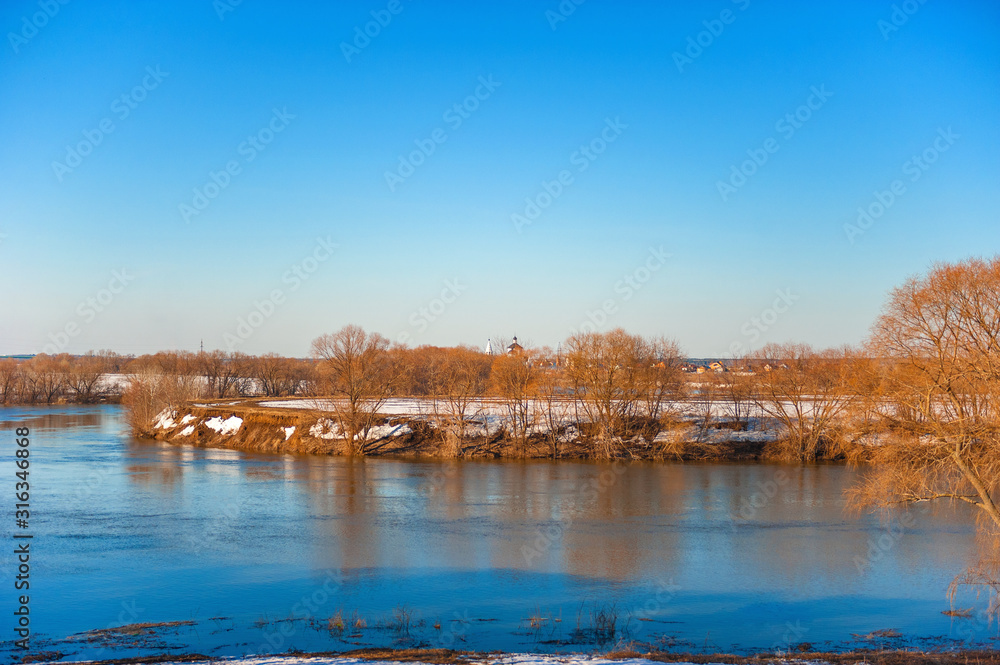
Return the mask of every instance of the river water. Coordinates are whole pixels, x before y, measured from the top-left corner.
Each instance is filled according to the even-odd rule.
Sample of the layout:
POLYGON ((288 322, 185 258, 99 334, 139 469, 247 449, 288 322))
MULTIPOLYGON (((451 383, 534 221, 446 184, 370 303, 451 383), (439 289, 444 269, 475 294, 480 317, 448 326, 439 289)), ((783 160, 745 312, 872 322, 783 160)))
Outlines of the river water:
MULTIPOLYGON (((972 517, 962 508, 921 506, 893 524, 845 513, 843 494, 858 472, 838 465, 689 464, 465 461, 443 462, 262 455, 136 440, 128 435, 119 406, 0 409, 8 500, 3 537, 13 543, 13 427, 31 427, 31 621, 34 650, 60 651, 73 660, 165 652, 220 655, 349 649, 377 645, 550 652, 603 650, 630 643, 694 652, 788 650, 807 642, 818 648, 995 643, 997 628, 975 611, 970 619, 948 617, 947 585, 975 553, 972 517), (80 634, 130 623, 189 622, 123 634, 80 634)), ((0 608, 3 651, 12 650, 15 562, 10 545, 4 548, 0 608)), ((960 597, 957 606, 978 607, 972 597, 960 597)))

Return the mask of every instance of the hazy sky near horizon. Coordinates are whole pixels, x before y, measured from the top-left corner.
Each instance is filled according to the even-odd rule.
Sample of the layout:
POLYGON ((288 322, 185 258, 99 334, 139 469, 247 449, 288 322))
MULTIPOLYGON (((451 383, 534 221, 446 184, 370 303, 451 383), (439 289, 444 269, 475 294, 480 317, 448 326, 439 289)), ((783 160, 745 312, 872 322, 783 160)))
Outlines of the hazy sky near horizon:
POLYGON ((205 0, 172 3, 4 1, 0 112, 0 354, 109 348, 126 354, 205 347, 306 356, 311 339, 351 322, 411 344, 481 344, 500 334, 552 347, 582 326, 675 337, 692 356, 720 356, 787 339, 825 346, 862 341, 889 289, 936 262, 997 253, 1000 237, 1000 4, 985 1, 808 3, 771 1, 450 3, 419 0, 326 3, 205 0))

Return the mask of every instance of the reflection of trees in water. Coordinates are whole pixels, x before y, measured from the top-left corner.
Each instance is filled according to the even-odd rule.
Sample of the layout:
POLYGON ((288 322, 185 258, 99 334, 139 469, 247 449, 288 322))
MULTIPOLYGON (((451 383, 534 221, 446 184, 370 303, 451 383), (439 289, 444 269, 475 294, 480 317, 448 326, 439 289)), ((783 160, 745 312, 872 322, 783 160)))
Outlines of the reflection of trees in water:
POLYGON ((299 467, 307 490, 306 499, 328 534, 318 555, 323 566, 340 565, 348 568, 444 566, 454 569, 501 569, 561 573, 626 581, 641 575, 660 576, 671 572, 679 558, 682 530, 657 528, 664 515, 683 515, 683 493, 676 491, 685 476, 680 468, 663 474, 664 468, 627 468, 617 475, 608 464, 448 462, 432 463, 312 458, 299 467), (527 554, 535 547, 538 555, 527 554))
POLYGON ((129 444, 124 447, 125 467, 130 483, 147 487, 155 487, 164 491, 172 492, 184 478, 185 465, 193 456, 192 448, 167 444, 155 441, 131 439, 129 444))
MULTIPOLYGON (((433 566, 461 570, 485 569, 564 574, 629 583, 641 579, 691 579, 711 587, 737 583, 741 592, 797 592, 816 584, 845 593, 863 592, 881 577, 867 578, 857 560, 869 556, 870 544, 887 529, 876 521, 854 519, 844 513, 843 489, 853 480, 853 472, 840 466, 697 465, 638 464, 623 467, 619 475, 607 464, 528 462, 468 462, 428 463, 379 460, 311 460, 299 467, 308 488, 306 499, 329 536, 321 541, 321 565, 353 568, 433 566)), ((955 538, 935 538, 954 518, 945 513, 914 513, 915 522, 871 563, 919 573, 929 556, 942 562, 972 543, 961 525, 955 538)))
POLYGON ((719 485, 712 490, 723 499, 724 511, 728 512, 712 549, 723 566, 726 559, 745 573, 747 588, 779 592, 790 590, 797 593, 811 585, 822 585, 843 594, 866 593, 872 585, 882 584, 879 575, 868 575, 877 568, 898 569, 909 575, 922 575, 932 558, 936 566, 972 546, 968 520, 959 518, 948 509, 914 508, 905 523, 881 523, 875 518, 857 518, 845 512, 844 490, 855 481, 856 472, 839 465, 795 466, 733 465, 711 468, 710 475, 719 485), (942 538, 941 531, 954 531, 954 537, 942 538))
POLYGON ((381 488, 375 486, 370 471, 371 461, 360 458, 325 458, 312 457, 296 460, 294 472, 304 481, 305 499, 311 507, 313 515, 320 519, 318 528, 327 532, 328 538, 314 538, 317 548, 315 555, 319 568, 366 568, 384 565, 384 544, 389 532, 380 519, 381 508, 379 492, 381 488))
POLYGON ((16 419, 6 420, 0 420, 0 429, 5 430, 12 429, 16 427, 28 427, 34 430, 60 430, 84 427, 98 427, 102 425, 106 415, 98 410, 89 409, 84 411, 59 411, 34 413, 29 410, 20 411, 23 416, 16 419))
POLYGON ((134 464, 126 466, 130 482, 150 486, 171 487, 175 485, 181 480, 183 473, 181 468, 167 464, 152 465, 148 464, 134 464))

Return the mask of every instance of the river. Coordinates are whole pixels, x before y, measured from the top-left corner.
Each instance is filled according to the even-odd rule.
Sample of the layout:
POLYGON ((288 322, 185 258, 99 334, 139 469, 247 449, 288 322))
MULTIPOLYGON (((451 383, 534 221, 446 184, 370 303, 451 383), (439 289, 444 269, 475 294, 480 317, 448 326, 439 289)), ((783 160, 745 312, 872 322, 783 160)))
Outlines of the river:
MULTIPOLYGON (((996 639, 998 629, 975 612, 971 618, 948 617, 947 585, 974 554, 974 524, 967 509, 922 505, 893 524, 845 512, 844 494, 858 472, 840 465, 695 464, 465 461, 450 462, 267 455, 188 447, 130 437, 118 406, 0 408, 9 506, 14 492, 13 427, 31 427, 31 623, 34 649, 63 652, 71 660, 169 652, 238 655, 266 652, 340 650, 377 645, 544 652, 589 651, 630 643, 695 652, 789 650, 804 642, 822 647, 966 645, 996 639), (79 634, 128 623, 191 622, 121 634, 79 634)), ((15 558, 4 546, 2 609, 3 651, 12 649, 15 558)), ((10 507, 2 531, 9 544, 15 527, 10 507)), ((974 598, 960 598, 957 606, 975 607, 974 598)))

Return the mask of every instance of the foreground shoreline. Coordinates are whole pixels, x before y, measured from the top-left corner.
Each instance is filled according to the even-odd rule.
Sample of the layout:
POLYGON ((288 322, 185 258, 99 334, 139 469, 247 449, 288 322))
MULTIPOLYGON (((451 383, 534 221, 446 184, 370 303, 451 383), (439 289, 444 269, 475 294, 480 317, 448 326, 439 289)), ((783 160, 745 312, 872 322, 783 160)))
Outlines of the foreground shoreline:
POLYGON ((162 655, 92 661, 52 661, 41 658, 22 659, 20 663, 39 662, 76 662, 94 665, 187 664, 230 663, 234 665, 394 665, 404 663, 425 663, 429 665, 653 665, 657 663, 672 663, 676 665, 744 665, 761 664, 842 665, 861 663, 873 665, 966 665, 971 662, 980 665, 1000 665, 1000 650, 966 649, 941 651, 901 650, 860 650, 840 653, 812 651, 811 645, 803 644, 797 653, 770 653, 745 656, 723 653, 701 654, 661 652, 641 653, 629 650, 597 654, 541 654, 502 652, 481 653, 440 649, 385 649, 373 648, 341 652, 298 652, 281 655, 222 658, 198 654, 180 655, 162 655))

